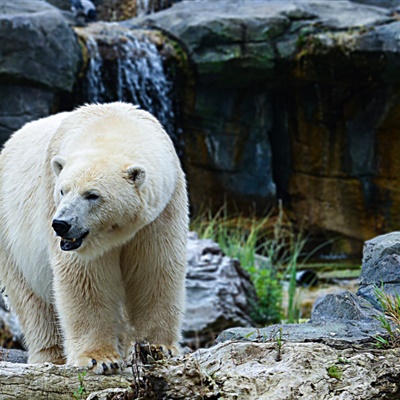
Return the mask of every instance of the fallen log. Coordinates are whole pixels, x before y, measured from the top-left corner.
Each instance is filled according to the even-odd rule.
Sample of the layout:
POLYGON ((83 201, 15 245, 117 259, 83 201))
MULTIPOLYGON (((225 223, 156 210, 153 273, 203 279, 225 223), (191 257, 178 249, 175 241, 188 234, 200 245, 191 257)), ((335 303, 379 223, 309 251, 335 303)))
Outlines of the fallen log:
POLYGON ((303 398, 309 400, 342 399, 363 400, 400 398, 400 354, 399 349, 380 350, 372 348, 368 349, 359 349, 352 347, 337 349, 321 343, 296 343, 276 340, 265 343, 245 341, 232 341, 221 343, 211 348, 199 350, 191 354, 169 360, 153 361, 145 365, 134 364, 120 375, 110 376, 98 376, 88 372, 82 377, 83 369, 46 364, 40 365, 17 364, 0 362, 0 398, 6 400, 16 399, 49 400, 80 399, 97 400, 138 399, 145 400, 156 399, 175 400, 226 399, 257 400, 292 400, 303 398))

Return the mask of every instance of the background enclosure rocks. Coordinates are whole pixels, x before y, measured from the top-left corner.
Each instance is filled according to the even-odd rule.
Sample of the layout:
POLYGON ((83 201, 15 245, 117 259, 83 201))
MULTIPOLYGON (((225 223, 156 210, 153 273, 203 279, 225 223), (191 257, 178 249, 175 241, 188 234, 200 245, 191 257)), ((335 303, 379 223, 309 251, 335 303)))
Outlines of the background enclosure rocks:
POLYGON ((58 9, 41 0, 36 1, 22 0, 15 1, 9 0, 3 0, 0 5, 0 88, 1 92, 0 105, 0 144, 4 143, 11 133, 18 129, 26 122, 53 114, 57 109, 59 95, 66 92, 72 92, 77 76, 81 55, 81 51, 76 36, 63 17, 58 9))

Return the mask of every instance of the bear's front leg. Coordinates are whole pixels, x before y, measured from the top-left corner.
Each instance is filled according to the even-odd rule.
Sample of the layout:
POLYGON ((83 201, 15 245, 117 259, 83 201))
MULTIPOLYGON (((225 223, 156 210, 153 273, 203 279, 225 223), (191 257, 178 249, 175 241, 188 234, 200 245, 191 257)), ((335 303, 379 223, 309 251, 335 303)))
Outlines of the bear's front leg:
POLYGON ((118 336, 122 328, 122 309, 121 305, 124 297, 124 292, 118 260, 118 254, 108 254, 100 258, 86 262, 80 261, 76 254, 67 254, 58 257, 57 261, 53 264, 54 270, 54 287, 56 303, 64 337, 64 345, 67 358, 67 364, 78 366, 88 367, 98 374, 108 374, 117 373, 122 367, 122 356, 118 350, 118 336))

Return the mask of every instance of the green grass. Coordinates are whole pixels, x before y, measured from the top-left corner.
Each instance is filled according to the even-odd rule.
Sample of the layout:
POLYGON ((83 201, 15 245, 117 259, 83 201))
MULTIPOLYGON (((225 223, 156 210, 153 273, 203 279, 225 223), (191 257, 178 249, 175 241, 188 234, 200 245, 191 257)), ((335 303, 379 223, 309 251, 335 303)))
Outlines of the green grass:
POLYGON ((384 288, 382 284, 381 288, 375 287, 374 292, 383 311, 377 318, 381 324, 382 328, 386 330, 388 334, 387 339, 381 336, 377 336, 377 347, 382 349, 386 348, 399 347, 400 343, 400 295, 396 293, 395 295, 390 295, 384 292, 384 288))
POLYGON ((342 378, 343 371, 340 367, 336 365, 332 365, 327 368, 327 373, 329 377, 339 380, 342 378))
POLYGON ((299 318, 299 311, 296 284, 296 273, 298 268, 299 258, 302 252, 306 241, 300 236, 295 234, 291 224, 285 216, 280 205, 278 212, 261 218, 228 215, 226 208, 222 208, 217 214, 204 213, 192 221, 191 229, 197 232, 200 238, 211 238, 219 244, 223 252, 230 257, 238 259, 243 267, 249 274, 254 284, 258 297, 258 303, 254 310, 252 318, 261 325, 277 323, 284 319, 289 323, 298 322, 299 318), (288 296, 288 310, 282 310, 282 280, 289 277, 288 296))
POLYGON ((86 398, 87 397, 87 393, 84 384, 84 379, 87 373, 87 371, 85 371, 81 373, 78 373, 78 378, 79 384, 78 388, 73 394, 73 399, 76 400, 81 400, 86 398))

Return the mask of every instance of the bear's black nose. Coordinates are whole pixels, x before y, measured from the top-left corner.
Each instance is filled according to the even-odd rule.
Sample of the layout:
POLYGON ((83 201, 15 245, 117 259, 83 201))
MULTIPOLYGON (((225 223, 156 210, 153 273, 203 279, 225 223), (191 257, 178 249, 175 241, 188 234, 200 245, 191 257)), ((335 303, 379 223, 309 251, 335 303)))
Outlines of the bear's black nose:
POLYGON ((52 226, 58 236, 64 236, 70 230, 71 226, 71 225, 64 221, 55 219, 52 223, 52 226))

